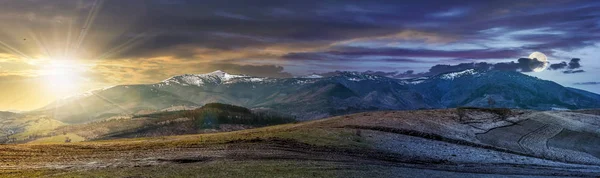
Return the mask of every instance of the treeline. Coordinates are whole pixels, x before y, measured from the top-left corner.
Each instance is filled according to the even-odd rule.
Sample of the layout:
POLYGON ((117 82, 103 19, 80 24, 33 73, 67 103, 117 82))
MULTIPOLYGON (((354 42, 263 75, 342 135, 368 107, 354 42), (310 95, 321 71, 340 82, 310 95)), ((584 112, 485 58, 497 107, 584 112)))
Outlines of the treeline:
POLYGON ((296 122, 293 118, 269 112, 255 112, 243 107, 218 103, 211 103, 194 110, 178 111, 158 113, 136 117, 149 117, 161 120, 171 120, 181 118, 188 118, 192 120, 197 129, 218 128, 219 124, 237 124, 253 126, 264 126, 282 124, 296 122))
POLYGON ((250 109, 243 107, 233 105, 218 103, 209 103, 200 108, 205 109, 212 108, 217 109, 224 110, 228 111, 233 112, 245 113, 250 114, 252 113, 250 109))

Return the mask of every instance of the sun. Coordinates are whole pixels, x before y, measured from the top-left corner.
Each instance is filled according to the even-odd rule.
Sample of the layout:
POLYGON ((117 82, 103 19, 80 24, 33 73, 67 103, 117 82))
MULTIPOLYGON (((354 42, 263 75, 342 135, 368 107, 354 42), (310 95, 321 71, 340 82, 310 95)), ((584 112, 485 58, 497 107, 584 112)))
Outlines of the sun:
POLYGON ((78 63, 74 60, 64 59, 55 59, 49 61, 43 65, 41 72, 46 82, 46 88, 58 96, 67 95, 77 91, 83 79, 82 74, 85 70, 85 66, 78 63))

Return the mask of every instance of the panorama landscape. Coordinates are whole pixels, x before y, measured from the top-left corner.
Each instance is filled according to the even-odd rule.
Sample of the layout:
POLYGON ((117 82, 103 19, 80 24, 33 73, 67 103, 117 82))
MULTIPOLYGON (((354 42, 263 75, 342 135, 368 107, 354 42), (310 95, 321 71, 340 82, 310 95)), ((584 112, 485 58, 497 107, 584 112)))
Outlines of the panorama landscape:
POLYGON ((312 177, 600 177, 600 28, 600 4, 596 1, 542 0, 522 1, 434 1, 424 0, 378 1, 347 1, 143 0, 0 0, 0 177, 312 177))

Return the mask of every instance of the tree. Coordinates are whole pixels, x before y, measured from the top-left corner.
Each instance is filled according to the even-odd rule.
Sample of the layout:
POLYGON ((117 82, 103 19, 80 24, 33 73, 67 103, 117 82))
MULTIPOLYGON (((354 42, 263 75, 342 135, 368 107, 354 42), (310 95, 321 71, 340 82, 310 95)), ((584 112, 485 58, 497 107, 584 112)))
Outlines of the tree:
POLYGON ((490 97, 488 97, 488 104, 490 108, 493 108, 495 106, 496 102, 495 100, 490 97))

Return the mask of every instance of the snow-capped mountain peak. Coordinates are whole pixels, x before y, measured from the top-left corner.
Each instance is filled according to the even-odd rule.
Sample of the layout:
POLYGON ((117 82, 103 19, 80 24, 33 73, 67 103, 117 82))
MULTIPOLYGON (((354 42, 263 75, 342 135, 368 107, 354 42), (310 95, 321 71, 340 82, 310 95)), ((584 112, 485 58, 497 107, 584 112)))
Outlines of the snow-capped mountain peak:
POLYGON ((172 77, 160 83, 161 84, 169 85, 174 83, 186 86, 201 86, 205 84, 221 84, 229 81, 233 79, 246 77, 248 76, 242 75, 236 75, 230 74, 220 70, 218 70, 213 72, 204 74, 186 74, 172 77))
POLYGON ((235 78, 248 77, 244 75, 233 75, 220 70, 218 70, 207 74, 201 74, 199 75, 210 76, 216 76, 221 79, 222 79, 223 82, 228 81, 235 78))
POLYGON ((448 80, 452 80, 459 77, 470 75, 474 75, 478 73, 476 70, 472 69, 470 69, 466 70, 457 72, 453 72, 440 75, 440 78, 443 79, 448 80))

